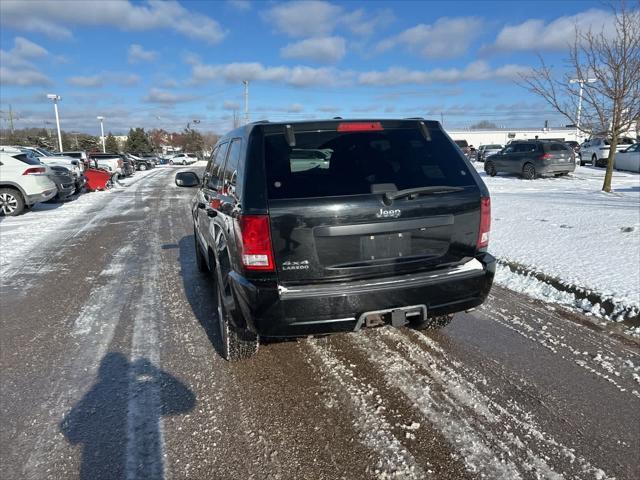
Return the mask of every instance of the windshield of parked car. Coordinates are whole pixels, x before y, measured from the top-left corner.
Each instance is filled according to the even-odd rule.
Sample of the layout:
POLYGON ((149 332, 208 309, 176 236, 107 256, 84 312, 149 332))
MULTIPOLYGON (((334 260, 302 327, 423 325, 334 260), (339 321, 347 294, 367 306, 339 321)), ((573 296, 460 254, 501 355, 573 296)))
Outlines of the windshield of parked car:
POLYGON ((430 140, 426 140, 418 128, 404 128, 372 132, 346 132, 328 131, 295 133, 296 147, 291 149, 282 133, 267 135, 265 139, 265 162, 268 180, 268 196, 272 199, 317 197, 343 195, 368 194, 374 192, 374 186, 384 184, 385 188, 401 190, 429 186, 463 186, 474 185, 474 181, 456 147, 440 129, 430 131, 430 140))
POLYGON ((490 144, 492 145, 487 145, 484 147, 486 151, 487 150, 497 150, 502 149, 502 146, 498 144, 490 144))

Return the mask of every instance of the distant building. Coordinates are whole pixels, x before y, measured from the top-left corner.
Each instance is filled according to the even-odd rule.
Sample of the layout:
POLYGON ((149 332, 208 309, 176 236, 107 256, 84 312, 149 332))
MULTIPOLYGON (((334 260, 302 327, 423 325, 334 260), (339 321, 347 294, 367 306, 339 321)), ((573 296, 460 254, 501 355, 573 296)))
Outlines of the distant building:
POLYGON ((466 140, 468 144, 477 147, 481 145, 492 144, 500 144, 504 145, 513 140, 553 139, 554 140, 566 141, 573 140, 582 143, 588 136, 582 132, 577 131, 575 127, 551 127, 549 128, 514 129, 498 128, 494 129, 462 130, 447 130, 448 135, 454 140, 466 140))

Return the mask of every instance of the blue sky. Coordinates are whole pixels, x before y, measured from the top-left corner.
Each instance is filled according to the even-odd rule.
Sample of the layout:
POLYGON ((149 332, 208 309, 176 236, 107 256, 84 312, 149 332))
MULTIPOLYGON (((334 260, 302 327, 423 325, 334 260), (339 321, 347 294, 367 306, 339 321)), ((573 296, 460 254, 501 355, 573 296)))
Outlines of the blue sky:
MULTIPOLYGON (((269 119, 275 120, 330 117, 411 117, 443 118, 446 128, 466 127, 482 119, 509 127, 564 124, 543 102, 515 83, 518 75, 537 65, 538 52, 551 64, 564 69, 568 42, 572 41, 576 23, 582 28, 610 28, 611 16, 601 2, 582 1, 490 2, 372 2, 170 1, 1 1, 0 6, 0 110, 6 112, 10 104, 16 115, 16 127, 48 126, 54 115, 45 93, 61 94, 60 113, 63 130, 97 133, 97 115, 105 116, 105 128, 119 135, 134 126, 180 130, 192 119, 200 120, 199 129, 221 133, 231 127, 234 109, 243 114, 243 78, 250 81, 250 120, 269 119)), ((5 112, 1 127, 7 125, 5 112)))

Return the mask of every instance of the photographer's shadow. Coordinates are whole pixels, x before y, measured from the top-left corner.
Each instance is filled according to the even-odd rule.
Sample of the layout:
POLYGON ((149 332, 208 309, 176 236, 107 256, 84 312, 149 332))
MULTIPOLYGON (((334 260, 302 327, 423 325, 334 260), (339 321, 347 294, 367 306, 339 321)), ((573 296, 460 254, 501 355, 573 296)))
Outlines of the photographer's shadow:
POLYGON ((121 353, 110 352, 104 358, 100 366, 97 382, 93 387, 71 410, 60 423, 60 429, 70 443, 82 445, 82 456, 79 479, 86 480, 134 478, 164 478, 164 470, 160 417, 188 412, 196 403, 194 394, 188 387, 171 375, 159 369, 146 359, 141 358, 131 362, 121 353))

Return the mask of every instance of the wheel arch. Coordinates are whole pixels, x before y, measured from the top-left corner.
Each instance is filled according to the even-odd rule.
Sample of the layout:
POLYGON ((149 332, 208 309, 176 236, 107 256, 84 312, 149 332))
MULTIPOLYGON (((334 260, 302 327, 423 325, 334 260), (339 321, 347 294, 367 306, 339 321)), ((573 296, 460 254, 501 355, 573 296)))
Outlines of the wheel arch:
POLYGON ((25 205, 27 205, 27 201, 28 195, 27 197, 26 193, 22 187, 18 184, 14 182, 8 181, 4 181, 0 182, 0 188, 8 188, 16 190, 21 195, 25 205))

